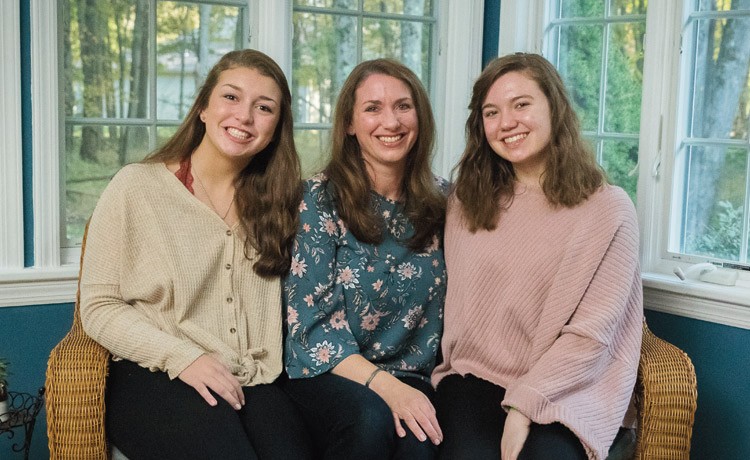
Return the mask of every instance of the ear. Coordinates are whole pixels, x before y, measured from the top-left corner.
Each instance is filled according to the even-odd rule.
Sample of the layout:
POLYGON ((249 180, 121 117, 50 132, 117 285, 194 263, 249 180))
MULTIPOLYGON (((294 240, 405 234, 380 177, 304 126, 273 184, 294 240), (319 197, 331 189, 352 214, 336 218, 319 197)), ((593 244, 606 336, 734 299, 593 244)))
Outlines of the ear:
POLYGON ((204 123, 205 123, 205 111, 201 111, 199 115, 200 120, 204 123))
POLYGON ((346 133, 351 136, 353 136, 355 135, 355 131, 353 125, 350 123, 347 128, 346 133))

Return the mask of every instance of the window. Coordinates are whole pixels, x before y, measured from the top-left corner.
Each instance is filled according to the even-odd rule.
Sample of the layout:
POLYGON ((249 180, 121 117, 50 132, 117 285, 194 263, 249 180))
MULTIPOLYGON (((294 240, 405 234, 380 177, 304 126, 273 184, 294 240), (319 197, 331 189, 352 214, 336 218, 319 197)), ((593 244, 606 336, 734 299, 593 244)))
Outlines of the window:
MULTIPOLYGON (((112 2, 25 0, 10 2, 0 17, 0 47, 7 58, 0 70, 0 101, 5 102, 0 157, 0 200, 4 215, 0 227, 0 307, 72 302, 75 296, 81 231, 104 184, 123 163, 139 160, 175 129, 205 71, 226 50, 247 45, 265 52, 281 65, 298 96, 316 103, 314 92, 328 93, 315 108, 320 114, 330 110, 331 96, 337 87, 323 76, 305 88, 299 63, 311 53, 322 53, 337 40, 330 34, 311 35, 294 43, 294 23, 320 31, 318 19, 338 21, 354 20, 358 31, 349 34, 359 60, 385 53, 412 63, 433 97, 438 133, 434 171, 447 177, 463 148, 463 127, 472 81, 481 69, 483 0, 456 2, 445 0, 363 0, 303 2, 291 0, 117 0, 112 2), (21 51, 30 49, 30 96, 21 101, 21 51), (29 38, 20 37, 24 11, 28 11, 29 38), (25 189, 34 206, 21 205, 25 189), (417 41, 397 39, 395 34, 408 34, 417 41), (419 53, 409 61, 404 48, 419 53), (81 159, 81 152, 93 155, 92 161, 81 159), (21 103, 28 107, 21 124, 21 103), (22 149, 30 157, 22 166, 22 149), (22 143, 21 126, 29 132, 22 143), (305 19, 311 13, 316 21, 305 19)), ((322 117, 305 119, 296 133, 303 159, 309 153, 314 162, 320 151, 310 148, 321 146, 329 121, 322 117)))
POLYGON ((672 183, 672 203, 668 252, 671 257, 696 262, 708 261, 746 268, 750 267, 750 165, 748 154, 750 147, 748 132, 750 121, 750 29, 750 3, 746 2, 743 10, 736 6, 742 2, 718 1, 700 1, 688 9, 682 37, 682 68, 684 73, 679 94, 679 118, 677 126, 675 162, 672 183))
POLYGON ((84 227, 102 191, 114 173, 126 164, 140 160, 173 133, 193 103, 194 95, 211 66, 226 52, 246 46, 248 7, 246 0, 225 0, 221 3, 127 0, 104 2, 72 0, 61 3, 60 35, 63 51, 60 64, 64 113, 63 140, 63 248, 80 246, 84 227))
POLYGON ((502 1, 499 54, 515 51, 541 52, 559 68, 583 123, 584 134, 595 143, 598 158, 613 181, 627 190, 636 203, 641 229, 641 245, 645 303, 648 308, 750 329, 750 262, 748 253, 750 225, 750 142, 748 135, 750 108, 750 43, 745 39, 750 32, 750 8, 746 2, 723 0, 686 0, 675 2, 636 0, 538 0, 526 3, 502 1), (696 280, 680 281, 673 271, 698 262, 711 262, 739 276, 735 286, 696 280))
POLYGON ((395 58, 404 63, 418 75, 429 92, 431 88, 433 64, 436 60, 434 33, 436 23, 435 8, 430 0, 365 1, 349 0, 295 0, 293 12, 293 77, 291 83, 293 97, 297 147, 302 152, 303 174, 317 172, 324 164, 328 131, 337 95, 345 79, 356 64, 362 61, 379 57, 395 58))
POLYGON ((597 158, 606 171, 611 181, 625 189, 632 199, 636 199, 638 172, 637 166, 643 73, 643 38, 645 33, 646 7, 643 2, 620 0, 616 2, 559 0, 554 3, 553 15, 547 26, 543 54, 559 69, 581 122, 584 137, 592 141, 597 158))

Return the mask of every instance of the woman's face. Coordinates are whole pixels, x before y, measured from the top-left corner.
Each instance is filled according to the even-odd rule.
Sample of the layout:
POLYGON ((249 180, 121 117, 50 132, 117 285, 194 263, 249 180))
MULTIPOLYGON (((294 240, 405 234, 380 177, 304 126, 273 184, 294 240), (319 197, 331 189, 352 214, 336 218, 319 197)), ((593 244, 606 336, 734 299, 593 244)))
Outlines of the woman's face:
POLYGON ((347 134, 356 136, 361 149, 364 160, 370 169, 395 168, 403 170, 408 155, 415 143, 419 134, 418 117, 411 92, 407 85, 399 79, 381 74, 372 74, 363 80, 356 91, 351 125, 347 129, 347 134))
POLYGON ((486 138, 493 151, 512 164, 519 180, 526 177, 538 179, 544 171, 546 161, 544 152, 551 139, 551 113, 548 100, 535 81, 521 72, 512 71, 505 74, 496 80, 491 87, 482 105, 482 117, 486 138))
POLYGON ((218 152, 231 158, 249 160, 263 149, 272 141, 280 117, 282 93, 274 80, 261 74, 255 69, 239 67, 226 70, 221 73, 209 99, 207 107, 200 113, 201 120, 205 123, 206 129, 203 144, 207 142, 218 152))

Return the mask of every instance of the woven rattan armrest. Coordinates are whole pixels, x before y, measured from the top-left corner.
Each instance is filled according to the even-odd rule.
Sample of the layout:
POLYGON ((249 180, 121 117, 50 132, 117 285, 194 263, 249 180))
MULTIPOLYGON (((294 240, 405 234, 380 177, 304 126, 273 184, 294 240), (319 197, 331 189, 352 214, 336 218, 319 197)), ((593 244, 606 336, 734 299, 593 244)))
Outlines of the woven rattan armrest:
MULTIPOLYGON (((46 403, 48 440, 51 459, 69 459, 74 460, 105 459, 109 456, 105 432, 104 417, 105 412, 104 395, 106 377, 108 372, 109 352, 89 337, 83 330, 80 318, 80 277, 79 290, 77 294, 72 329, 51 352, 48 362, 46 378, 46 403)), ((85 231, 81 251, 81 263, 85 249, 86 233, 85 231)))
POLYGON ((689 459, 690 445, 695 412, 697 405, 697 385, 694 367, 688 355, 675 346, 655 336, 644 323, 642 348, 635 391, 639 425, 637 435, 636 459, 689 459))

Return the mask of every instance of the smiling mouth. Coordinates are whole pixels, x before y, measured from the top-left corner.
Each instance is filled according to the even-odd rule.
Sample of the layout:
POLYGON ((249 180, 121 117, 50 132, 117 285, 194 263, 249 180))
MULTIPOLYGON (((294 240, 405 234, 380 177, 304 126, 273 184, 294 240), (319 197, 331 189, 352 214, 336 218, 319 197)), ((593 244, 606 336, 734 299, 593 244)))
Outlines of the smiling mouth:
POLYGON ((396 135, 394 136, 378 136, 377 138, 382 142, 387 143, 385 144, 394 143, 398 141, 404 137, 403 135, 396 135))
POLYGON ((232 137, 239 140, 246 140, 250 138, 250 134, 244 131, 234 128, 231 127, 226 129, 226 132, 232 137))
POLYGON ((504 139, 503 142, 507 144, 511 144, 519 141, 525 139, 528 135, 528 133, 522 133, 504 139))

